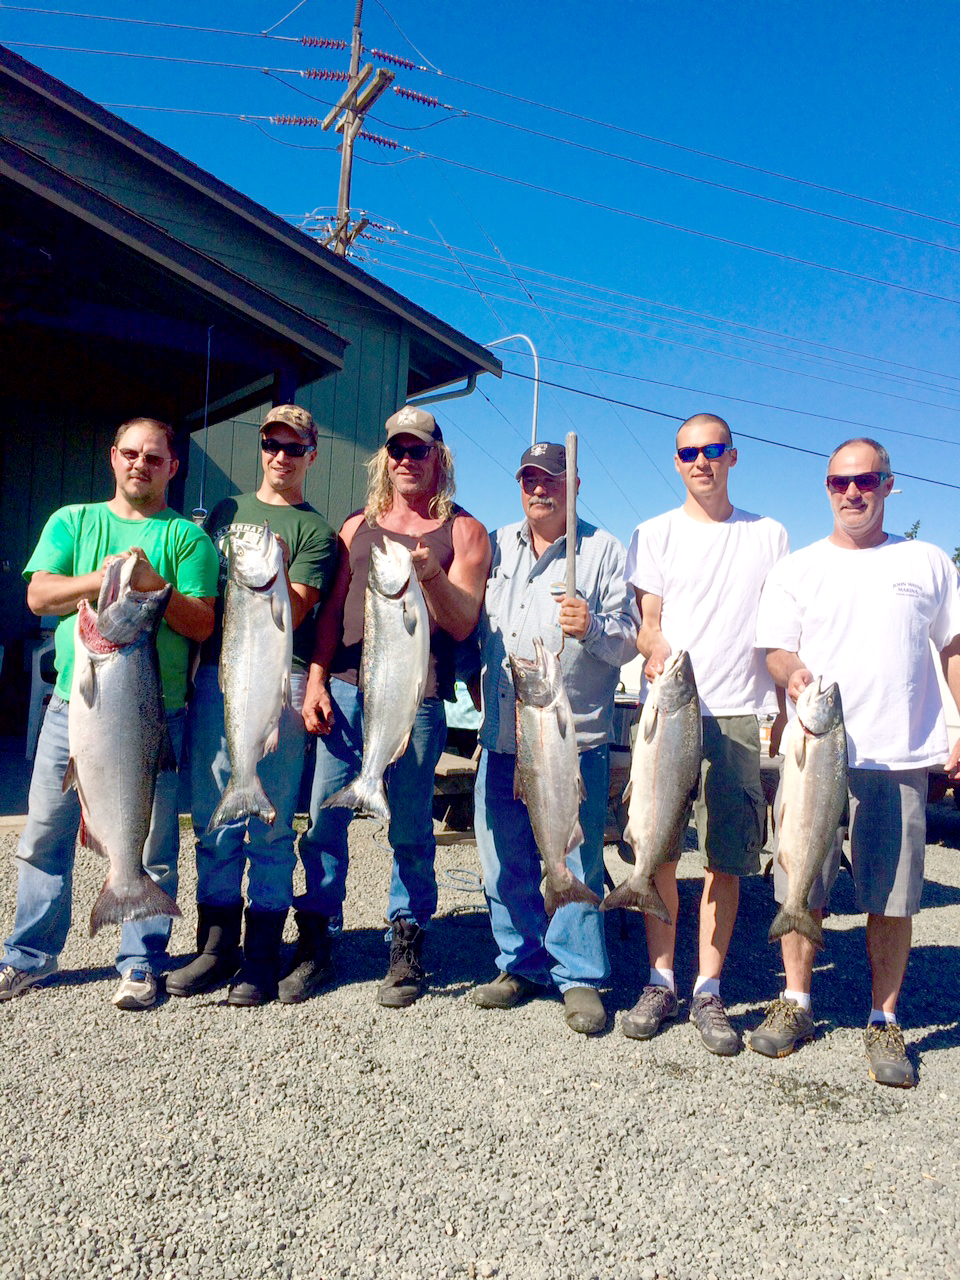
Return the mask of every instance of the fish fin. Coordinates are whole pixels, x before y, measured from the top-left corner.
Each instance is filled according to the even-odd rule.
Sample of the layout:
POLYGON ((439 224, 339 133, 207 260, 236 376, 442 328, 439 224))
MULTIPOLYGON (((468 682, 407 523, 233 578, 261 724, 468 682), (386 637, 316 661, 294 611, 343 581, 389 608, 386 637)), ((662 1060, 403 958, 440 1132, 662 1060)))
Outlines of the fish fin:
POLYGON ((409 730, 406 736, 396 750, 388 763, 387 767, 388 767, 400 759, 404 754, 409 744, 410 736, 409 730))
POLYGON ((284 616, 283 603, 276 592, 271 592, 271 614, 276 627, 282 632, 286 631, 284 616))
POLYGON ((218 664, 218 685, 222 695, 225 691, 225 685, 222 664, 218 664))
POLYGON ((262 753, 260 758, 262 759, 266 756, 276 751, 279 743, 279 720, 264 740, 262 753))
POLYGON ((633 789, 633 779, 629 777, 627 783, 622 795, 622 801, 625 805, 628 803, 633 789))
POLYGON ((292 707, 292 697, 290 673, 285 671, 283 675, 281 691, 281 702, 282 708, 288 708, 292 707))
POLYGON ((795 912, 788 912, 785 907, 781 906, 770 928, 768 939, 772 943, 790 933, 798 933, 805 937, 817 948, 823 948, 824 942, 822 928, 809 909, 803 908, 795 912))
POLYGON ((361 774, 351 784, 332 795, 322 804, 322 808, 342 807, 352 809, 362 814, 375 817, 386 823, 390 822, 391 816, 384 785, 382 779, 366 780, 361 774))
POLYGON ((65 769, 62 784, 62 791, 64 794, 72 788, 77 788, 77 775, 75 759, 71 756, 65 769))
POLYGON ((138 880, 135 891, 118 897, 112 886, 109 875, 94 905, 90 919, 90 936, 93 937, 105 924, 121 924, 127 921, 139 920, 161 916, 180 917, 182 913, 174 900, 144 872, 138 880))
POLYGON ((579 819, 578 818, 568 840, 564 855, 567 856, 576 848, 583 843, 584 835, 579 819))
POLYGON ((647 709, 647 705, 645 704, 641 720, 641 731, 645 741, 649 743, 655 737, 659 712, 656 706, 651 707, 648 716, 647 709))
POLYGON ((585 785, 582 776, 578 768, 577 780, 578 786, 578 798, 581 804, 586 797, 585 785))
POLYGON ((607 895, 601 905, 601 910, 606 911, 618 908, 634 910, 653 915, 667 924, 673 924, 671 915, 654 883, 651 880, 646 888, 640 890, 632 888, 629 881, 625 881, 607 895))
POLYGON ((793 748, 794 758, 797 766, 802 769, 804 765, 806 750, 806 734, 802 729, 795 737, 793 748))
POLYGON ((572 883, 559 892, 552 887, 548 880, 544 892, 544 905, 547 916, 551 918, 557 910, 566 905, 573 902, 583 902, 598 906, 601 900, 590 888, 577 878, 573 876, 572 883))
POLYGON ((515 765, 513 784, 513 789, 514 799, 526 803, 521 773, 519 767, 515 765))
POLYGON ((258 777, 255 774, 253 780, 247 785, 235 785, 232 777, 220 801, 209 822, 205 834, 209 834, 219 828, 251 816, 256 817, 268 825, 272 825, 276 818, 276 811, 263 789, 258 777))
MULTIPOLYGON (((77 687, 85 704, 90 708, 94 705, 97 695, 95 670, 93 662, 87 657, 82 657, 77 668, 77 687)), ((79 650, 81 646, 77 645, 75 649, 79 650)))
POLYGON ((571 727, 567 710, 562 701, 557 704, 556 708, 557 724, 561 739, 566 740, 569 731, 571 727))
POLYGON ((168 727, 165 723, 161 740, 158 764, 158 772, 177 772, 178 764, 168 727))
POLYGON ((109 854, 104 844, 94 832, 89 827, 84 810, 81 806, 81 817, 79 829, 79 838, 81 846, 109 860, 109 854))
POLYGON ((418 617, 416 611, 409 600, 405 597, 403 605, 403 612, 402 614, 404 627, 408 634, 412 636, 416 633, 418 622, 418 617))

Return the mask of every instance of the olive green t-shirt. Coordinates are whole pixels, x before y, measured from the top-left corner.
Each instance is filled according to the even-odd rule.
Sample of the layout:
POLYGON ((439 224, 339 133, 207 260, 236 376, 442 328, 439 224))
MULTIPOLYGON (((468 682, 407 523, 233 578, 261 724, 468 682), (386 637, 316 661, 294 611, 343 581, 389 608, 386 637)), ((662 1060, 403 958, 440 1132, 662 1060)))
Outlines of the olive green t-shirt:
MULTIPOLYGON (((106 503, 69 505, 54 512, 46 523, 36 547, 22 573, 27 582, 37 570, 76 578, 99 568, 106 556, 121 553, 134 546, 141 547, 157 573, 184 595, 207 598, 216 596, 218 563, 215 548, 204 531, 169 508, 143 519, 125 519, 114 514, 106 503)), ((174 711, 185 705, 190 642, 162 620, 158 631, 157 642, 166 711, 174 711)), ((73 678, 75 612, 60 618, 55 632, 56 695, 69 701, 73 678)))
POLYGON ((217 607, 217 622, 213 634, 203 647, 202 662, 211 664, 218 663, 222 638, 223 602, 226 585, 226 562, 219 540, 233 527, 258 533, 267 522, 271 531, 282 539, 289 550, 288 576, 290 581, 317 589, 320 594, 318 606, 307 613, 293 637, 293 668, 304 672, 309 664, 313 649, 317 609, 322 606, 333 584, 337 566, 339 545, 336 533, 323 516, 307 503, 277 505, 265 503, 254 494, 235 495, 218 503, 203 525, 220 551, 220 574, 217 607))

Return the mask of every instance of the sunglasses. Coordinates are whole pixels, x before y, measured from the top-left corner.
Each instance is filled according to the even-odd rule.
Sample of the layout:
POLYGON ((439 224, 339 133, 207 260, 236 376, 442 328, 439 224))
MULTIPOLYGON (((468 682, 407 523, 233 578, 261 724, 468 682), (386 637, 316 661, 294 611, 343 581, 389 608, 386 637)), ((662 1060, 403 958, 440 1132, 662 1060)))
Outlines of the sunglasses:
POLYGON ((852 475, 827 475, 826 480, 826 486, 831 493, 840 494, 845 493, 852 482, 860 492, 874 492, 891 474, 880 470, 852 475))
POLYGON ((145 463, 151 468, 159 468, 171 460, 163 456, 152 453, 141 453, 135 450, 127 448, 119 448, 118 452, 125 461, 131 466, 139 460, 145 463))
POLYGON ((712 443, 702 446, 686 446, 677 448, 677 455, 683 463, 693 463, 701 452, 706 460, 715 460, 721 457, 732 446, 725 443, 712 443))
POLYGON ((272 456, 278 455, 282 451, 288 458, 301 458, 314 450, 314 445, 307 443, 289 443, 265 436, 261 441, 261 450, 272 456))
POLYGON ((386 445, 387 452, 392 460, 399 462, 408 457, 413 461, 424 461, 435 446, 427 443, 412 445, 403 445, 391 442, 386 445))

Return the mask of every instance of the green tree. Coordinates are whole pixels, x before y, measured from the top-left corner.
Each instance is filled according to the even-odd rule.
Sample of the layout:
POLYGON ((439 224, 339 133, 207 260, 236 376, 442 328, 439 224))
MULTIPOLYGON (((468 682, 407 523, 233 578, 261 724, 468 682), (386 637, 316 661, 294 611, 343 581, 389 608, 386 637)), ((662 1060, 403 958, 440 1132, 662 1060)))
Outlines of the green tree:
POLYGON ((902 535, 908 540, 913 540, 917 538, 921 522, 918 518, 909 529, 902 535))

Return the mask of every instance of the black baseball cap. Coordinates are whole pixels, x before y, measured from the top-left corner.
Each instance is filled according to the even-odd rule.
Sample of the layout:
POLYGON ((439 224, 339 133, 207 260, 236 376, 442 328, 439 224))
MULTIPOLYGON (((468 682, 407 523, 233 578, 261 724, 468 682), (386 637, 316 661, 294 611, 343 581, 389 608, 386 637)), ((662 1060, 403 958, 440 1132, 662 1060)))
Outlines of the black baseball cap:
POLYGON ((545 442, 537 442, 528 448, 522 456, 519 468, 515 477, 519 482, 523 470, 528 467, 536 468, 554 477, 564 474, 566 470, 566 451, 563 445, 545 442))

